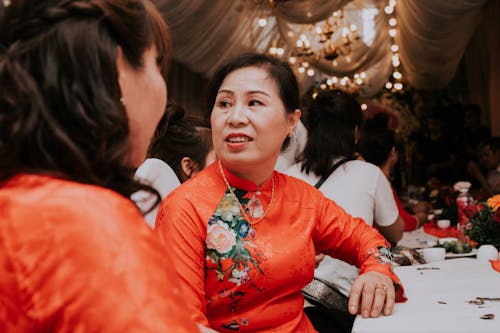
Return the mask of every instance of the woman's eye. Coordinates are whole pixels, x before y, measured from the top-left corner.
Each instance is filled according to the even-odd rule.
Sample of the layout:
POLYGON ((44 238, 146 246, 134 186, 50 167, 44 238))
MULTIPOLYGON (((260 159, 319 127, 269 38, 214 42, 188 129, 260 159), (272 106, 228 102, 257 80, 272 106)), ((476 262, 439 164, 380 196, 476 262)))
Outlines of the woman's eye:
POLYGON ((230 103, 227 101, 219 101, 218 103, 219 107, 225 108, 230 106, 230 103))
POLYGON ((250 100, 249 102, 249 106, 263 105, 262 104, 259 100, 258 100, 250 100))

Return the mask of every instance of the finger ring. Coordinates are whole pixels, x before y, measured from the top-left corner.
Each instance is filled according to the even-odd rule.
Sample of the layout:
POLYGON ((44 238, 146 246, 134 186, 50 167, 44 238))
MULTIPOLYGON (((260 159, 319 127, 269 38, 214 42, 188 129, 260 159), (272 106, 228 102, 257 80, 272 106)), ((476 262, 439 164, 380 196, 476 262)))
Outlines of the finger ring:
POLYGON ((387 292, 387 286, 385 284, 381 283, 377 283, 376 288, 377 289, 378 289, 384 292, 384 293, 387 292))

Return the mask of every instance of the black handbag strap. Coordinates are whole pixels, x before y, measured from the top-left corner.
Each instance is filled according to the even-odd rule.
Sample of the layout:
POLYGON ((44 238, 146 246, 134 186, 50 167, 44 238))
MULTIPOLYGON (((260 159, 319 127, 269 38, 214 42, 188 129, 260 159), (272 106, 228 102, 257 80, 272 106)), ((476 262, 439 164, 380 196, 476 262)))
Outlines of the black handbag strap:
POLYGON ((320 180, 319 178, 318 182, 314 185, 318 190, 322 185, 330 176, 336 169, 346 162, 355 159, 353 158, 344 158, 333 164, 331 168, 329 169, 327 174, 325 174, 320 180))

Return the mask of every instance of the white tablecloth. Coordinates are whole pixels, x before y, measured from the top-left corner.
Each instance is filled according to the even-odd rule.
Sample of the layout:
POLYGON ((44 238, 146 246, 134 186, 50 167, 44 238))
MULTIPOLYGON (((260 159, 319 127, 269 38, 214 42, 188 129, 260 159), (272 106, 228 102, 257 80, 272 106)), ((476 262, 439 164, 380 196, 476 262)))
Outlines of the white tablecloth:
POLYGON ((469 304, 469 301, 479 297, 500 298, 500 272, 495 271, 489 263, 479 263, 473 258, 461 258, 417 266, 409 266, 395 267, 394 270, 403 283, 408 300, 404 303, 397 303, 392 316, 364 319, 360 315, 356 318, 352 333, 416 333, 420 332, 431 333, 457 332, 472 333, 484 333, 491 332, 500 333, 500 302, 485 301, 484 305, 469 304), (484 314, 494 314, 495 318, 491 320, 479 319, 484 314), (431 268, 429 267, 440 268, 420 270, 418 268, 431 268))

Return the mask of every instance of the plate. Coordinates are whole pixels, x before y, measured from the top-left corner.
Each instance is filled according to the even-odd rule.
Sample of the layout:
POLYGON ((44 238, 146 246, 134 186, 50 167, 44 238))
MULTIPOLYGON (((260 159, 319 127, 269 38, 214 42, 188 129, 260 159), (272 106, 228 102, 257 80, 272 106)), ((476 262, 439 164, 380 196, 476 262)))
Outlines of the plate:
POLYGON ((457 238, 451 237, 448 237, 444 238, 438 238, 438 243, 440 244, 444 244, 446 242, 457 242, 458 240, 457 238))
POLYGON ((477 252, 477 249, 473 248, 471 252, 467 253, 446 253, 445 258, 448 259, 465 257, 469 257, 476 256, 477 252))

